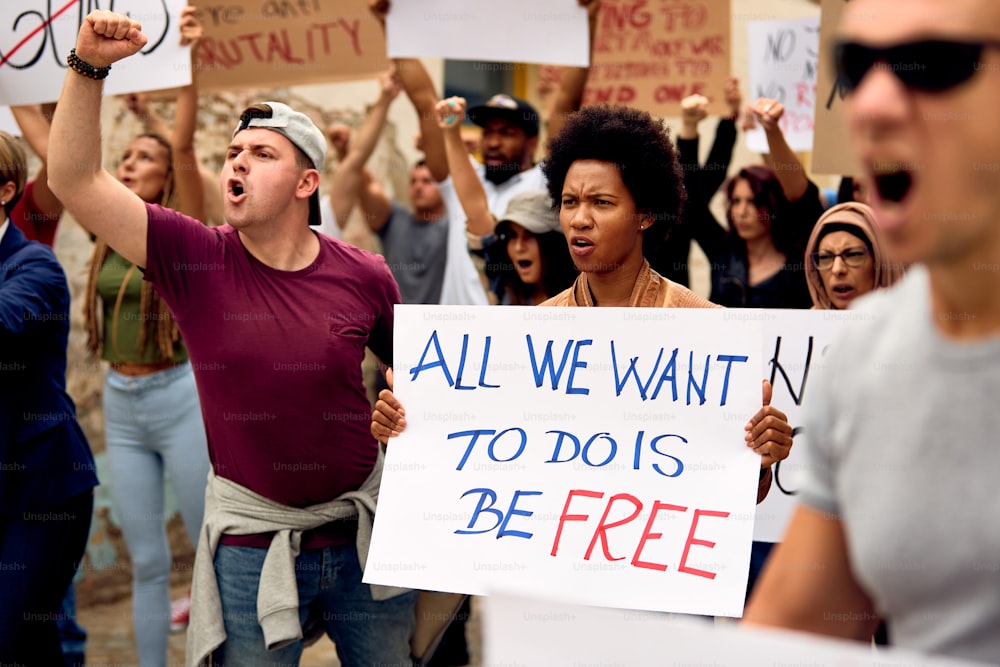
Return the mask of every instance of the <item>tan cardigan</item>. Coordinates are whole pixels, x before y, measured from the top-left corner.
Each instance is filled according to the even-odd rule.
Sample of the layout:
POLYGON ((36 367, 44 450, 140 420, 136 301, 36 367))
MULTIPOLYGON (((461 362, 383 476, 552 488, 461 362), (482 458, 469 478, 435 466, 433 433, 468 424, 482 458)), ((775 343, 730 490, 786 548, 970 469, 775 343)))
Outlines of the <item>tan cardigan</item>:
MULTIPOLYGON (((699 296, 685 287, 662 277, 650 267, 649 263, 644 261, 632 290, 628 307, 683 308, 717 308, 721 307, 699 296)), ((581 273, 572 286, 559 294, 538 305, 542 306, 595 307, 591 293, 586 273, 581 273)))

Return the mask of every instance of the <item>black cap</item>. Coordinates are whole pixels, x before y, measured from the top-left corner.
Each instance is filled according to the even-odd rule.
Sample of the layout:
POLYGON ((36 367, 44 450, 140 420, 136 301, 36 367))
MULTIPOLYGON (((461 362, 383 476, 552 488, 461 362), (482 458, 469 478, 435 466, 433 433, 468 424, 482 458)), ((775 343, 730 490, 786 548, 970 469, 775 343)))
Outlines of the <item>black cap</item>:
POLYGON ((495 118, 499 118, 521 128, 529 138, 537 136, 539 132, 539 117, 537 112, 530 104, 525 101, 506 94, 497 94, 490 98, 485 104, 472 107, 467 112, 468 118, 474 123, 482 127, 486 126, 489 121, 495 118))

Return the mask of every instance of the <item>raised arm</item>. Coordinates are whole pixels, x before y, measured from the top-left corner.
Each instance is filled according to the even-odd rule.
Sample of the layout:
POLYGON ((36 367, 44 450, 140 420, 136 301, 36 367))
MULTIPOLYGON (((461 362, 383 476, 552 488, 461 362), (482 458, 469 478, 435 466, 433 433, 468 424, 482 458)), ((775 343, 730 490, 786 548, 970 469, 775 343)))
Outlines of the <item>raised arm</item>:
MULTIPOLYGON (((590 69, 589 67, 567 67, 562 72, 558 87, 553 95, 550 105, 547 111, 546 126, 546 136, 550 139, 558 135, 565 123, 567 115, 580 108, 590 69)), ((597 26, 597 19, 601 4, 601 0, 578 0, 579 4, 587 9, 588 19, 589 59, 593 62, 595 38, 597 26)))
POLYGON ((127 108, 142 124, 144 133, 153 134, 169 139, 173 133, 166 121, 151 105, 147 94, 141 93, 129 93, 123 97, 127 108))
POLYGON ((52 192, 48 185, 47 155, 51 125, 51 115, 55 107, 54 103, 40 106, 32 105, 10 107, 25 140, 41 160, 41 165, 34 179, 34 185, 32 193, 33 204, 48 222, 41 224, 51 224, 54 228, 63 210, 63 204, 52 192))
MULTIPOLYGON (((43 163, 47 160, 47 155, 49 139, 51 111, 47 118, 42 107, 37 105, 11 106, 10 109, 21 131, 22 137, 43 163)), ((54 109, 54 104, 50 106, 54 109)))
MULTIPOLYGON (((198 93, 194 67, 192 67, 192 83, 180 89, 177 95, 173 131, 171 137, 174 187, 177 198, 177 210, 195 219, 202 221, 206 219, 205 193, 200 172, 200 163, 196 154, 194 141, 197 121, 198 93)), ((182 8, 180 22, 181 46, 191 46, 192 58, 202 34, 202 27, 196 16, 197 8, 190 6, 182 8)))
POLYGON ((784 106, 776 100, 759 98, 751 107, 756 119, 764 129, 769 148, 769 164, 774 170, 787 199, 792 202, 801 199, 806 192, 809 182, 804 167, 796 154, 787 143, 779 124, 780 119, 784 112, 784 106))
MULTIPOLYGON (((71 67, 67 72, 61 97, 53 119, 50 141, 61 148, 49 157, 49 186, 78 222, 130 261, 142 266, 146 265, 147 212, 143 201, 102 168, 100 113, 103 83, 71 67)), ((106 67, 139 51, 148 42, 138 23, 123 15, 107 11, 93 11, 85 18, 79 31, 75 53, 82 64, 75 66, 80 70, 106 67)))
MULTIPOLYGON (((692 237, 711 260, 719 255, 724 245, 726 231, 716 220, 709 207, 710 202, 717 186, 713 189, 711 185, 714 179, 707 164, 704 168, 698 161, 699 143, 698 123, 707 117, 707 98, 700 95, 691 95, 681 101, 681 128, 678 133, 677 146, 688 197, 683 209, 683 221, 690 231, 692 237)), ((719 139, 717 135, 713 150, 719 139)))
MULTIPOLYGON (((399 84, 393 67, 380 77, 379 97, 368 113, 353 139, 349 143, 346 153, 339 164, 331 184, 330 195, 332 209, 338 225, 343 226, 346 222, 351 210, 369 187, 369 181, 365 173, 365 165, 371 156, 385 126, 389 108, 399 91, 399 84)), ((366 222, 373 231, 377 232, 384 227, 391 213, 391 202, 383 192, 381 197, 367 197, 362 200, 366 222)))
POLYGON ((736 121, 739 116, 742 104, 742 99, 739 87, 739 81, 737 77, 730 75, 727 79, 725 90, 725 99, 730 115, 719 120, 714 140, 705 164, 703 186, 713 195, 725 181, 731 161, 736 140, 736 121))
POLYGON ((487 195, 471 161, 460 132, 460 127, 465 114, 467 104, 465 99, 460 97, 452 97, 437 103, 435 110, 437 121, 443 131, 448 165, 454 187, 467 219, 467 231, 470 235, 481 237, 493 233, 494 219, 489 209, 487 195))
MULTIPOLYGON (((420 59, 398 58, 394 59, 400 84, 404 92, 417 111, 423 144, 424 160, 431 175, 438 183, 448 177, 448 166, 442 133, 436 121, 434 110, 440 96, 435 89, 429 74, 420 59)), ((390 0, 369 0, 369 8, 384 30, 386 17, 390 9, 390 0)))

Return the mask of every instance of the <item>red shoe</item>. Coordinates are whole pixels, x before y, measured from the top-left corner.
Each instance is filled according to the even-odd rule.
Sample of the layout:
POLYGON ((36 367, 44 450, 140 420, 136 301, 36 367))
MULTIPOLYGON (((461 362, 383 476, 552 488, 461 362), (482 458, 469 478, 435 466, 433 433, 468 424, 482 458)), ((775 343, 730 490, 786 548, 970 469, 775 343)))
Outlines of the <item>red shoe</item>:
POLYGON ((190 613, 191 601, 190 592, 189 594, 175 601, 171 605, 171 618, 170 633, 177 633, 185 631, 188 626, 190 613))

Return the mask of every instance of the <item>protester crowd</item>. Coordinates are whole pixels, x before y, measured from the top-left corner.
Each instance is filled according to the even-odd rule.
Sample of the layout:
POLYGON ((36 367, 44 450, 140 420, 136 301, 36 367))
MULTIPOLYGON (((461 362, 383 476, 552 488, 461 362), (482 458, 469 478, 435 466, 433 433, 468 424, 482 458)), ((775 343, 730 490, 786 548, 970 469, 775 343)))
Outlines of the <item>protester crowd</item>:
MULTIPOLYGON (((85 549, 96 484, 108 482, 132 563, 132 627, 140 665, 166 665, 168 632, 186 630, 188 665, 297 665, 306 645, 326 633, 344 665, 466 665, 468 598, 449 599, 431 642, 415 645, 417 591, 363 583, 387 444, 408 426, 406 410, 391 390, 395 304, 466 306, 853 309, 860 322, 841 335, 805 406, 810 440, 801 499, 780 545, 753 544, 744 624, 780 627, 1000 664, 1000 533, 992 529, 1000 504, 991 484, 1000 456, 992 441, 1000 419, 985 403, 1000 390, 1000 133, 991 111, 1000 100, 1000 4, 989 0, 912 0, 904 13, 893 0, 853 0, 846 8, 832 54, 860 172, 846 175, 835 199, 820 189, 782 134, 782 101, 763 97, 745 103, 739 79, 730 77, 706 162, 699 162, 700 128, 708 117, 708 99, 695 94, 682 101, 679 128, 628 105, 581 105, 590 70, 584 67, 548 68, 538 94, 542 109, 503 90, 480 102, 442 95, 418 59, 396 58, 380 79, 361 126, 319 129, 308 116, 275 99, 251 104, 235 119, 221 174, 211 175, 196 155, 197 82, 177 92, 173 128, 152 112, 142 95, 128 99, 148 130, 130 142, 113 174, 103 168, 100 110, 103 81, 115 63, 136 55, 149 40, 138 21, 100 9, 83 18, 58 105, 14 107, 24 143, 40 157, 41 169, 30 176, 22 141, 0 132, 0 494, 0 664, 84 665, 83 630, 74 622, 72 581, 85 549), (70 301, 65 275, 50 247, 64 209, 95 242, 82 306, 90 353, 107 363, 103 404, 110 479, 100 479, 65 383, 70 301), (423 158, 409 167, 408 200, 397 202, 367 165, 400 93, 417 111, 423 158), (190 595, 170 603, 170 561, 163 516, 165 479, 170 478, 196 555, 190 595), (732 165, 734 146, 749 122, 763 127, 769 151, 759 163, 732 165), (339 239, 355 209, 380 242, 381 254, 368 253, 339 239), (386 370, 373 406, 360 367, 368 349, 386 370), (692 242, 708 257, 710 292, 692 291, 692 242), (328 196, 319 196, 330 145, 337 158, 328 196), (471 152, 462 124, 482 128, 471 152)), ((769 494, 775 464, 795 454, 792 426, 765 381, 760 409, 748 416, 744 444, 760 457, 757 503, 769 494)), ((175 38, 195 45, 202 34, 198 13, 185 7, 175 38)), ((588 13, 592 50, 601 0, 578 0, 588 13)), ((392 9, 388 0, 368 0, 382 27, 392 9)))

